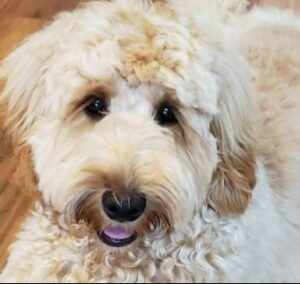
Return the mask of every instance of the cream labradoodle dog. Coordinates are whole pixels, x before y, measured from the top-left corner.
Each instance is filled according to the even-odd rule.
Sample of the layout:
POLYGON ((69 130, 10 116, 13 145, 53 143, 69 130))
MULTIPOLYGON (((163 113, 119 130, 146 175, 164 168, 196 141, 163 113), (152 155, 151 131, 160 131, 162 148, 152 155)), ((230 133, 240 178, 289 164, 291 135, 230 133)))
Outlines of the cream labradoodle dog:
POLYGON ((89 2, 75 11, 61 14, 49 25, 26 41, 1 64, 0 73, 2 83, 1 102, 6 118, 6 129, 18 145, 21 164, 15 176, 27 188, 36 188, 41 197, 32 216, 27 219, 11 249, 8 262, 0 277, 3 282, 199 282, 300 281, 300 20, 292 14, 271 9, 247 11, 247 0, 169 0, 162 1, 130 0, 89 2), (30 175, 29 160, 35 170, 30 175))

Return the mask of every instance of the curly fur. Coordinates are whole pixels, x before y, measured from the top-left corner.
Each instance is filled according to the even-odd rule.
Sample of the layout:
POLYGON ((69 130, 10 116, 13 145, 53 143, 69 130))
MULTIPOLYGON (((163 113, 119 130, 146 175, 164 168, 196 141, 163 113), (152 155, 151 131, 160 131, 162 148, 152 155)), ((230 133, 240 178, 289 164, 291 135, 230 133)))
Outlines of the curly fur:
POLYGON ((27 40, 1 63, 0 76, 3 87, 0 100, 5 118, 5 129, 16 143, 21 162, 14 179, 29 191, 38 191, 41 195, 33 214, 27 219, 11 249, 8 262, 0 276, 0 282, 260 282, 299 281, 300 235, 299 209, 300 131, 300 82, 300 22, 295 15, 273 9, 257 9, 247 12, 248 0, 197 0, 181 1, 113 0, 87 3, 75 11, 61 14, 50 24, 27 40), (129 246, 119 249, 108 247, 98 238, 98 233, 113 222, 103 212, 100 200, 107 189, 113 191, 117 199, 135 191, 147 196, 147 207, 143 217, 125 226, 138 232, 138 239, 129 246), (90 95, 98 93, 110 104, 105 117, 97 121, 88 118, 83 110, 90 95), (157 108, 166 101, 175 108, 178 125, 161 127, 155 119, 157 108))

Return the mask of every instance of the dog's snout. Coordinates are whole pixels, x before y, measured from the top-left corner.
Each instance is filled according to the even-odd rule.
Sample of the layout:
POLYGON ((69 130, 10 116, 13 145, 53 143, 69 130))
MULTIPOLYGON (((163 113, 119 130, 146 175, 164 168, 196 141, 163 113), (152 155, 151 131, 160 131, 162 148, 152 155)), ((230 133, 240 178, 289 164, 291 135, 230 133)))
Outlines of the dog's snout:
POLYGON ((111 191, 107 191, 103 196, 102 203, 104 211, 109 218, 116 221, 121 222, 131 222, 137 220, 144 212, 146 208, 146 199, 144 195, 139 194, 135 193, 128 196, 120 200, 116 199, 111 191))

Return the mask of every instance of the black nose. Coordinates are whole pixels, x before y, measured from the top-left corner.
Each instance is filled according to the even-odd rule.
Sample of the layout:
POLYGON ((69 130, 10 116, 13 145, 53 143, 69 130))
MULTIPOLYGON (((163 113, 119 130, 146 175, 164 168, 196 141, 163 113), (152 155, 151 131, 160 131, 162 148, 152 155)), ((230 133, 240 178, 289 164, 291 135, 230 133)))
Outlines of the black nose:
POLYGON ((145 196, 137 193, 131 195, 121 200, 116 199, 110 190, 103 195, 102 202, 103 207, 106 214, 110 219, 120 222, 131 222, 137 220, 144 212, 146 208, 146 201, 145 196))

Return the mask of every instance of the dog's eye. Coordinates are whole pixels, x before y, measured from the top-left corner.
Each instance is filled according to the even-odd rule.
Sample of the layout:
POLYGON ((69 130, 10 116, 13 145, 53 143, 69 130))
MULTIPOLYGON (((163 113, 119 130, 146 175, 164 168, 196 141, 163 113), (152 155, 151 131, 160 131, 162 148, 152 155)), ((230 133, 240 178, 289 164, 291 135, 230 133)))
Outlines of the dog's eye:
POLYGON ((169 125, 174 124, 178 122, 176 117, 174 113, 173 107, 169 105, 164 105, 159 108, 157 116, 158 122, 162 125, 169 125))
POLYGON ((85 110, 86 114, 92 117, 100 117, 104 116, 106 111, 107 111, 107 106, 105 100, 102 98, 94 95, 89 99, 88 104, 85 108, 85 110))

